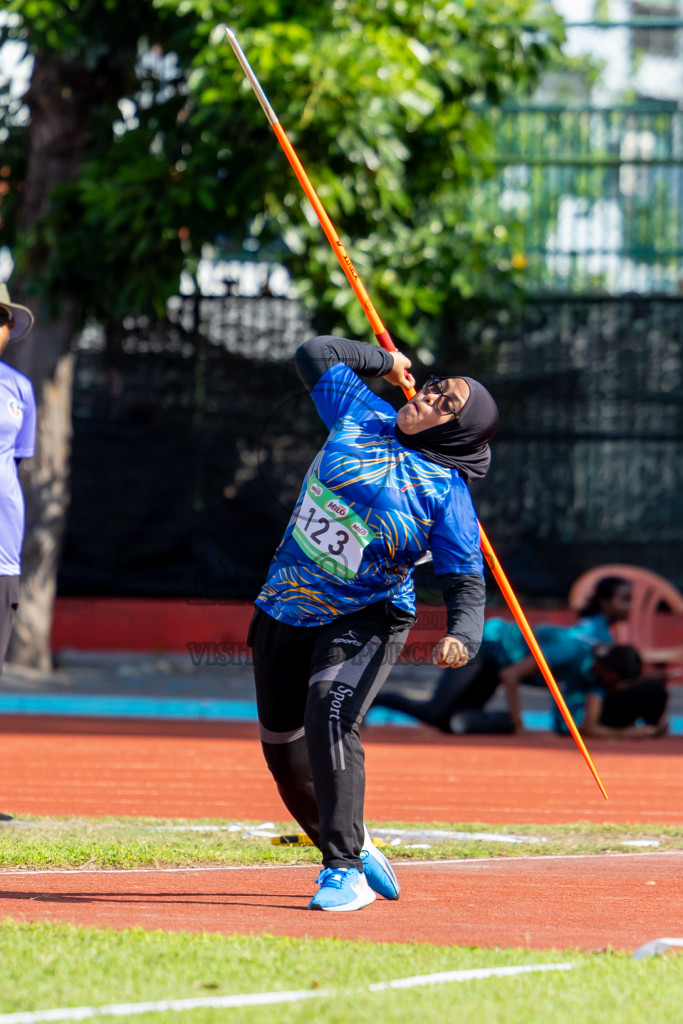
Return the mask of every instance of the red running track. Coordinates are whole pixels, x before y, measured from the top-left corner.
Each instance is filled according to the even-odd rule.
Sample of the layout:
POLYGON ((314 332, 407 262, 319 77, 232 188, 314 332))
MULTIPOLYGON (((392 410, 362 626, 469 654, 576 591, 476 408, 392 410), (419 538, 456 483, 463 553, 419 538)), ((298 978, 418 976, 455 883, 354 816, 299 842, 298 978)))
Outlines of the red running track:
POLYGON ((682 853, 609 855, 577 858, 521 858, 404 865, 398 869, 404 892, 399 903, 377 899, 371 906, 352 914, 311 913, 305 908, 315 890, 316 869, 310 866, 166 871, 99 871, 0 873, 0 919, 61 921, 81 925, 119 928, 137 926, 150 929, 341 938, 366 941, 423 942, 447 945, 599 950, 609 948, 631 951, 654 938, 680 935, 683 906, 680 881, 683 868, 682 853))
MULTIPOLYGON (((330 935, 372 941, 424 941, 485 946, 511 945, 538 948, 632 949, 655 938, 680 934, 683 911, 683 851, 579 858, 513 858, 397 866, 405 892, 399 904, 380 900, 355 915, 311 914, 304 909, 314 889, 316 868, 300 867, 163 872, 5 872, 0 875, 0 915, 29 920, 64 920, 80 924, 298 935, 330 935)), ((606 803, 572 741, 538 733, 524 737, 446 738, 425 729, 370 729, 365 732, 368 784, 366 816, 370 822, 406 821, 497 824, 592 822, 683 825, 683 740, 676 738, 634 743, 593 743, 590 751, 611 798, 606 803)), ((262 761, 254 725, 126 722, 0 717, 0 809, 16 814, 158 816, 286 821, 287 816, 262 761)))
MULTIPOLYGON (((558 824, 580 822, 683 825, 683 738, 671 737, 659 740, 591 743, 590 752, 611 799, 605 801, 572 740, 539 733, 520 737, 443 737, 428 728, 382 728, 365 730, 367 779, 366 818, 375 823, 394 821, 558 824)), ((177 723, 0 716, 0 810, 18 814, 106 816, 111 815, 268 820, 286 820, 287 816, 263 762, 255 725, 235 723, 177 723)))

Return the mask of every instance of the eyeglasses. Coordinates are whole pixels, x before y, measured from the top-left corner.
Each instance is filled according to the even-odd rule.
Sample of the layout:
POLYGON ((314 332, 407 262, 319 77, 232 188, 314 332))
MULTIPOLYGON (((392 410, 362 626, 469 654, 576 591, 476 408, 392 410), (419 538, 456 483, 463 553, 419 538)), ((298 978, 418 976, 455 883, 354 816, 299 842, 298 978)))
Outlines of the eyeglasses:
POLYGON ((440 396, 433 406, 440 415, 454 415, 457 419, 457 408, 454 398, 446 393, 444 382, 451 378, 446 377, 430 376, 421 389, 425 394, 437 394, 440 396))
POLYGON ((9 326, 10 328, 14 326, 14 322, 13 317, 10 311, 3 307, 0 307, 0 327, 9 326))

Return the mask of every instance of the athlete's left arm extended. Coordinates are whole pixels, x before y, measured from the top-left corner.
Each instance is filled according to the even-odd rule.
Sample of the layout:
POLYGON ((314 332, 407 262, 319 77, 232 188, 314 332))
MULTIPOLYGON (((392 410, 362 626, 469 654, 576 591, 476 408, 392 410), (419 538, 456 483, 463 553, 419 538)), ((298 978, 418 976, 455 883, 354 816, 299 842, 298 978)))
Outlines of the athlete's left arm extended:
POLYGON ((484 577, 478 573, 451 573, 443 575, 438 575, 437 579, 441 586, 447 610, 447 619, 446 636, 452 637, 460 641, 465 647, 470 660, 476 655, 480 647, 484 623, 484 614, 486 593, 484 577))

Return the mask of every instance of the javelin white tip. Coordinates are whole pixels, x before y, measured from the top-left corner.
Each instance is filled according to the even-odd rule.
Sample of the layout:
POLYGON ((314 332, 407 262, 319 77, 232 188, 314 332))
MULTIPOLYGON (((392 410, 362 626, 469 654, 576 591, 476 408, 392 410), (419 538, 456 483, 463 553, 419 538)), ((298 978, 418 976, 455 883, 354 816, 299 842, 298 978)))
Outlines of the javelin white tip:
POLYGON ((273 126, 278 123, 278 119, 265 94, 239 43, 233 30, 226 26, 225 31, 228 40, 232 48, 262 107, 271 126, 273 126))

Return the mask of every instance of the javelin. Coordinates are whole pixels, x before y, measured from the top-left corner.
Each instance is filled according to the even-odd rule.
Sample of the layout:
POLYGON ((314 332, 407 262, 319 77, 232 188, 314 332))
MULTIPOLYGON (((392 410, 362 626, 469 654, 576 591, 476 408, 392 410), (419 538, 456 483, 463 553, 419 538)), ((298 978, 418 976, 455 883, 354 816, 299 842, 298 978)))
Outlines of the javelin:
MULTIPOLYGON (((282 148, 318 218, 348 280, 362 307, 380 345, 388 351, 395 351, 396 347, 373 305, 343 244, 320 200, 241 47, 233 30, 225 27, 227 38, 282 148)), ((478 523, 482 551, 512 613, 570 732, 583 756, 605 799, 608 795, 588 751, 514 592, 480 523, 478 523)), ((416 393, 414 388, 406 386, 403 390, 406 398, 411 399, 416 393)))

